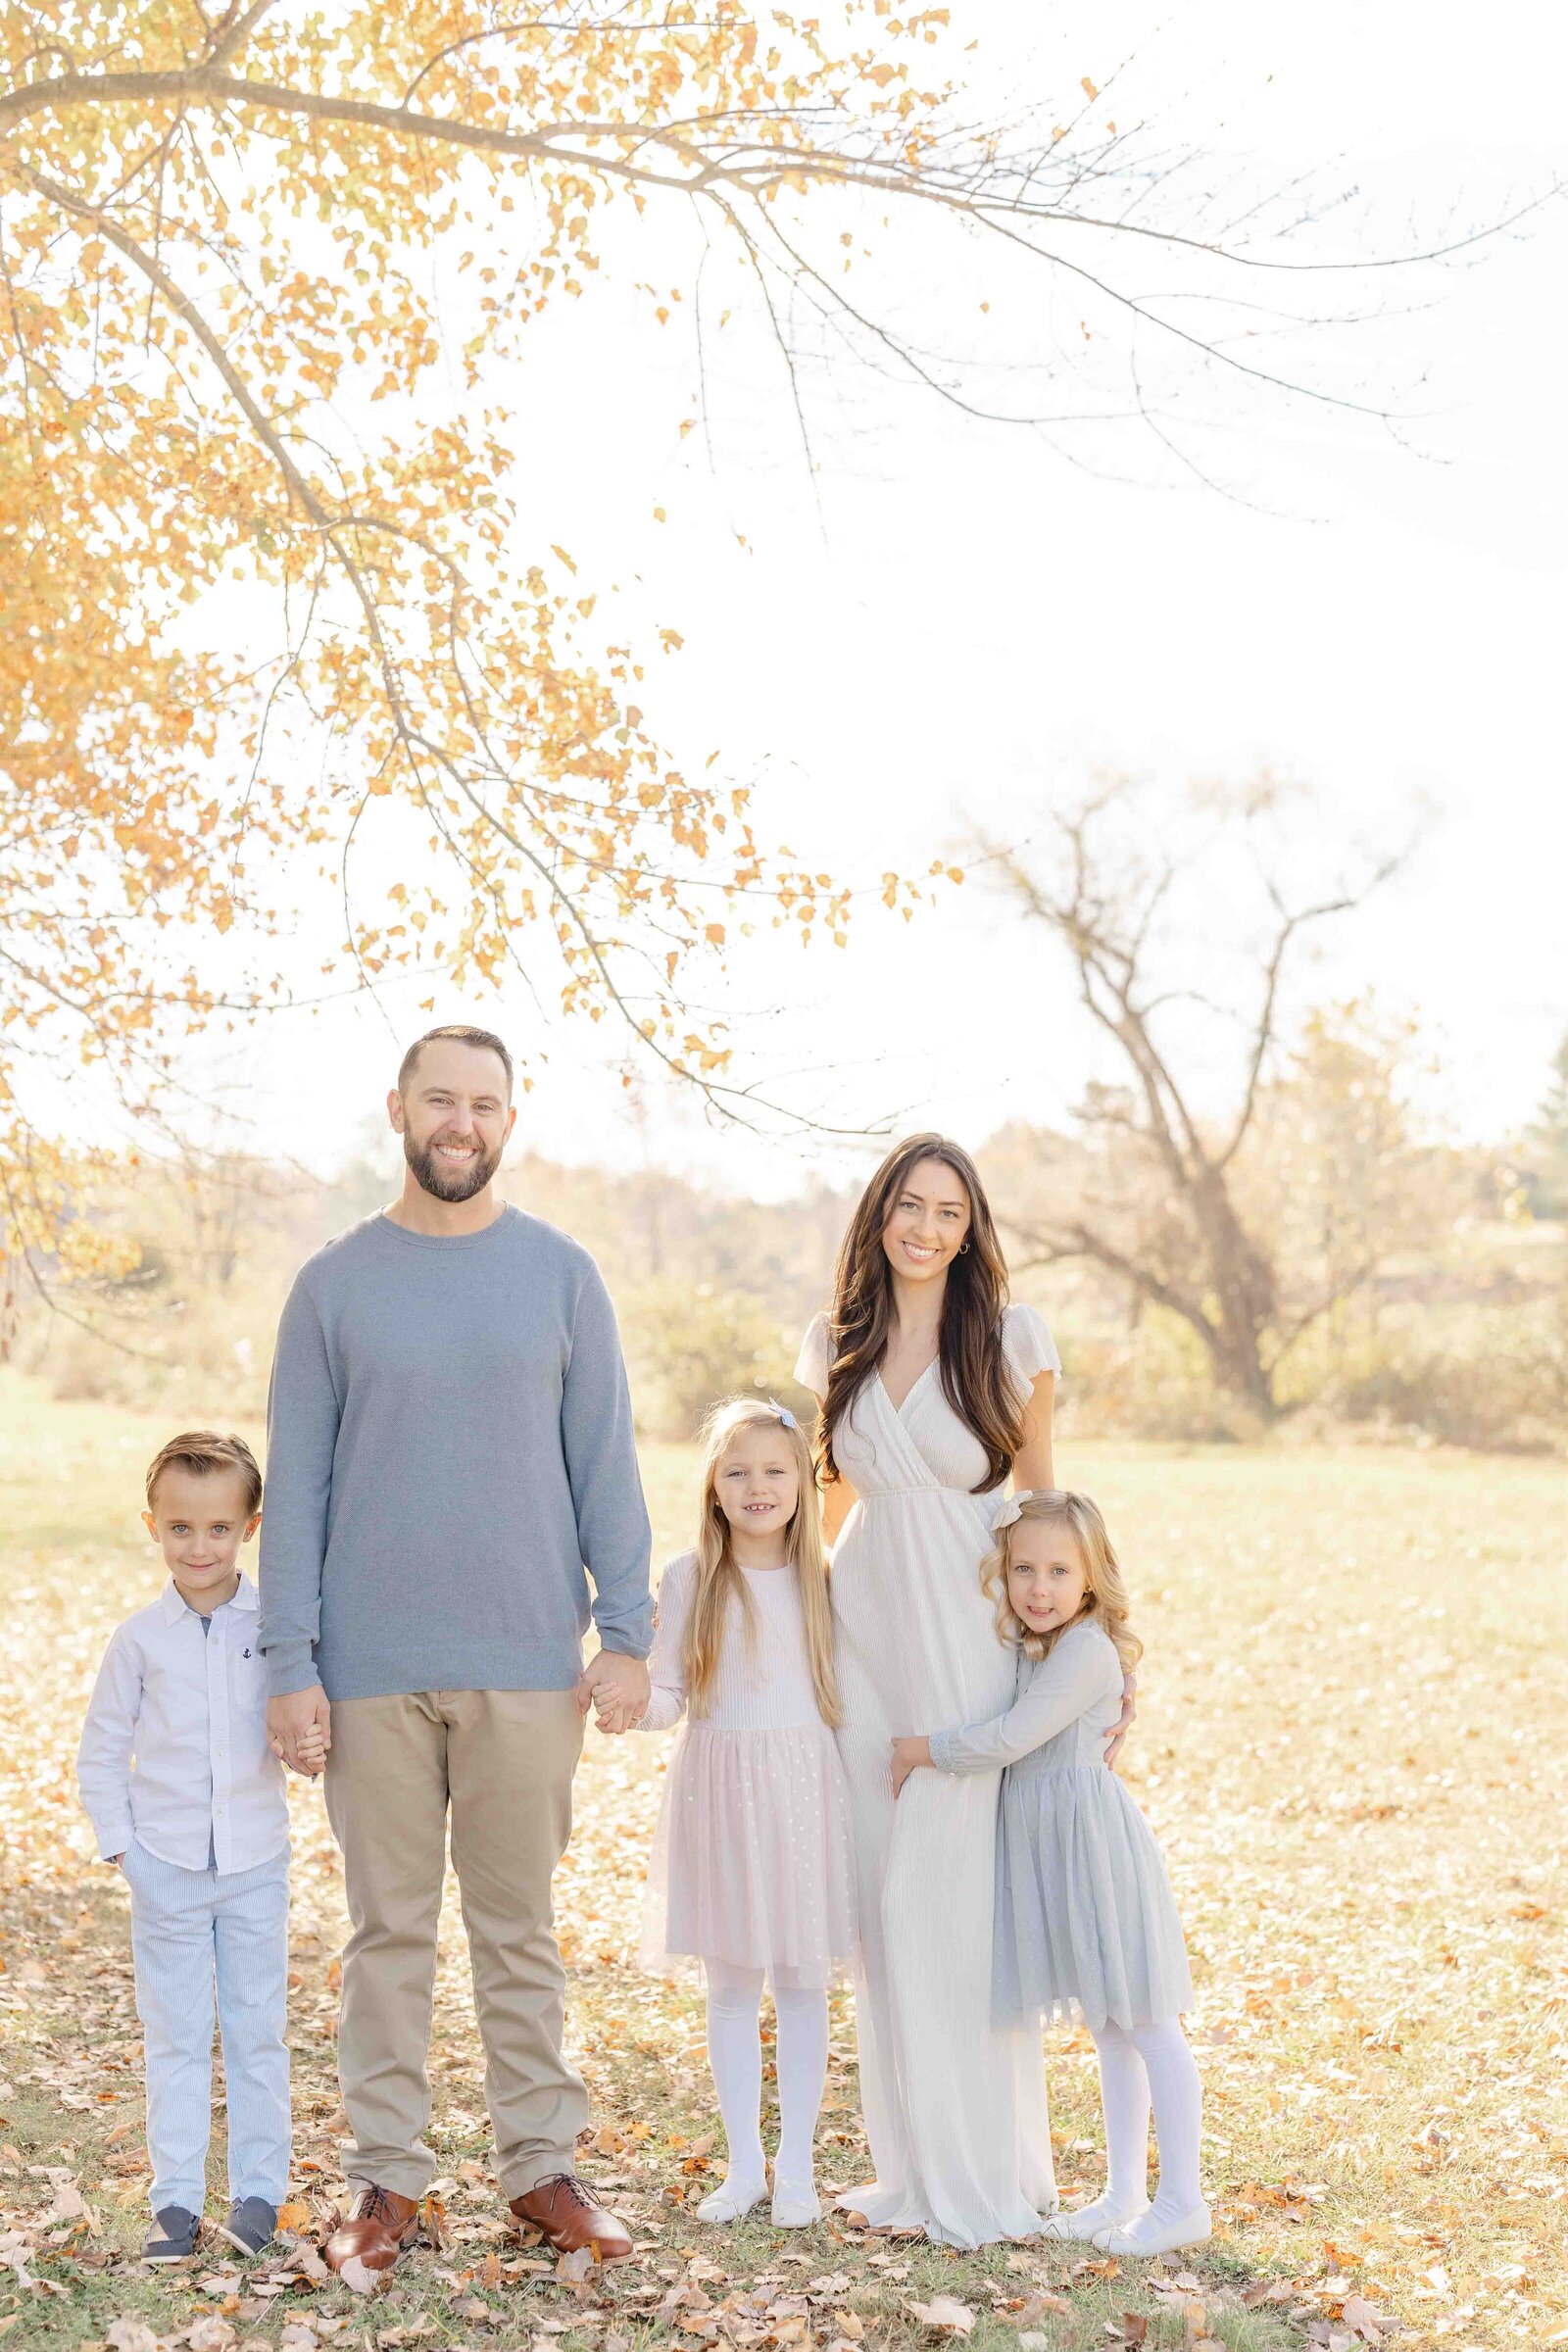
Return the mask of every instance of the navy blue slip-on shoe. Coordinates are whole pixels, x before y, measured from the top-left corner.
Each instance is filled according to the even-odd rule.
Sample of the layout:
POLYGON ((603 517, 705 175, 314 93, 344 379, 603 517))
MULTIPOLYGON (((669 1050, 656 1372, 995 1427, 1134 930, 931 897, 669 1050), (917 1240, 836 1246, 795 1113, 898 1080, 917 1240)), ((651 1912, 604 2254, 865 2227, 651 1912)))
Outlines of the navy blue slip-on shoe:
POLYGON ((225 2221, 218 2225, 218 2232, 245 2255, 257 2256, 272 2241, 277 2220, 276 2209, 258 2196, 236 2201, 231 2207, 225 2221))
POLYGON ((188 2259, 195 2253, 200 2228, 199 2217, 178 2206, 169 2206, 157 2212, 142 2248, 142 2260, 152 2263, 171 2263, 188 2259))

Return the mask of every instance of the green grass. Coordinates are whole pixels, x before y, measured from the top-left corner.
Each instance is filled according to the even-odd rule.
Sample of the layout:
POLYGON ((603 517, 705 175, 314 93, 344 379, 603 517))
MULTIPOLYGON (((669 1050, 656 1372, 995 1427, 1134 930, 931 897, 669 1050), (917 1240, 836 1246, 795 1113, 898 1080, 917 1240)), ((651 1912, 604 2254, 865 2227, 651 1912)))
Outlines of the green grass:
MULTIPOLYGON (((1404 2344, 1501 2345, 1568 2340, 1568 2118, 1562 2095, 1568 2014, 1564 1844, 1568 1805, 1568 1478, 1555 1463, 1413 1452, 1071 1445, 1060 1470, 1100 1498, 1127 1560, 1148 1653, 1128 1776, 1166 1845, 1194 1954, 1199 2005, 1190 2025, 1205 2082, 1207 2173, 1221 2232, 1191 2270, 1205 2316, 1183 2321, 1193 2291, 1074 2268, 1071 2249, 996 2248, 977 2258, 870 2238, 836 2222, 792 2238, 760 2223, 712 2231, 689 2213, 722 2162, 694 1987, 641 1978, 629 1964, 666 1741, 590 1741, 558 1908, 572 1981, 571 2045, 590 2082, 603 2141, 583 2159, 635 2226, 641 2258, 585 2294, 539 2272, 511 2273, 494 2190, 462 1933, 449 1902, 438 1977, 432 2073, 449 2244, 402 2266, 393 2295, 370 2305, 297 2278, 270 2298, 222 2267, 151 2277, 131 2259, 145 2223, 139 2094, 122 1886, 90 1862, 71 1771, 82 1702, 108 1629, 161 1581, 138 1520, 141 1468, 170 1429, 97 1404, 63 1405, 0 1373, 0 1594, 8 1667, 0 1706, 0 2236, 17 2231, 33 2288, 0 2269, 0 2343, 77 2348, 135 2319, 165 2342, 212 2309, 240 2340, 592 2347, 935 2341, 909 2307, 947 2293, 970 2306, 981 2352, 1015 2345, 1020 2327, 1082 2352, 1134 2312, 1162 2344, 1203 2331, 1239 2352, 1332 2339, 1351 2290, 1399 2322, 1404 2344), (46 2220, 60 2180, 78 2184, 97 2225, 46 2220), (682 2284, 707 2298, 659 2315, 659 2302, 682 2284)), ((297 1786, 293 2020, 301 2192, 318 2216, 330 2201, 342 2126, 332 2070, 333 1962, 344 1933, 340 1883, 318 1790, 297 1786)), ((1058 2170, 1072 2197, 1102 2179, 1092 2049, 1076 2034, 1047 2045, 1058 2170)), ((825 2179, 863 2179, 849 2005, 840 2004, 819 2154, 825 2179)), ((667 1446, 644 1457, 660 1557, 685 1543, 692 1461, 667 1446)))

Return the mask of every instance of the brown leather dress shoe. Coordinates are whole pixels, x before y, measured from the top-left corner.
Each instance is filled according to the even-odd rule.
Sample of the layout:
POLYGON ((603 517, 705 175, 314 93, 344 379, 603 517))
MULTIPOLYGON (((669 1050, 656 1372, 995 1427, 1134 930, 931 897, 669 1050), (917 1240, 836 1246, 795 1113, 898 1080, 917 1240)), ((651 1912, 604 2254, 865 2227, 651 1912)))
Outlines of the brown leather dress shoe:
POLYGON ((510 2211, 518 2222, 538 2228, 546 2242, 560 2254, 591 2248, 599 2262, 608 2263, 624 2259, 632 2252, 631 2239, 622 2223, 595 2200, 588 2186, 573 2175, 564 2173, 543 2179, 530 2190, 510 2201, 510 2211))
POLYGON ((400 2254, 414 2243, 418 2233, 418 2203, 373 2184, 366 2184, 355 2198, 346 2219, 339 2219, 323 2246, 323 2260, 355 2292, 370 2293, 394 2267, 400 2254))

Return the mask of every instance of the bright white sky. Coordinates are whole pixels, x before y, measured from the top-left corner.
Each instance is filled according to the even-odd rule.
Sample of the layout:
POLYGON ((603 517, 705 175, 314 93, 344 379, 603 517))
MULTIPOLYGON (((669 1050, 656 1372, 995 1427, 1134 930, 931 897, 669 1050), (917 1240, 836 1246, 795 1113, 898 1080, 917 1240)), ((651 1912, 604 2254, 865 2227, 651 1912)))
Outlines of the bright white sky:
MULTIPOLYGON (((739 344, 712 380, 716 471, 698 433, 678 439, 694 379, 689 351, 602 282, 507 383, 539 463, 522 501, 530 532, 570 547, 588 579, 620 579, 686 638, 649 712, 693 764, 720 745, 725 773, 755 782, 760 829, 843 876, 919 871, 975 820, 1022 834, 1102 760, 1167 777, 1243 776, 1261 761, 1316 787, 1334 840, 1403 832, 1418 800, 1435 811, 1416 862, 1301 980, 1300 1003, 1373 987, 1392 1009, 1417 1008, 1443 1064, 1431 1104, 1459 1133, 1496 1137, 1531 1115, 1568 1013, 1563 949, 1568 808, 1561 721, 1568 477, 1562 421, 1568 232, 1561 202, 1434 285, 1441 306, 1387 322, 1353 348, 1360 376, 1401 390, 1409 444, 1303 411, 1244 402, 1190 443, 1253 504, 1199 488, 1122 486, 1085 474, 1026 434, 960 425, 934 405, 857 381, 844 422, 821 435, 820 511, 760 346, 739 344)), ((1041 9, 1040 0, 955 0, 983 42, 986 99, 1023 91, 1074 103, 1081 73, 1106 85, 1123 56, 1137 61, 1108 103, 1278 180, 1316 165, 1361 186, 1395 248, 1411 224, 1442 237, 1568 179, 1560 96, 1568 81, 1568 18, 1527 0, 1474 12, 1326 0, 1304 12, 1215 0, 1104 0, 1041 9)), ((845 954, 763 951, 731 973, 738 1003, 770 1013, 758 1036, 774 1067, 805 1072, 796 1095, 843 1116, 940 1124, 976 1143, 1008 1116, 1062 1121, 1092 1061, 1063 972, 970 888, 907 930, 867 913, 845 954)), ((359 1144, 428 986, 396 985, 372 1007, 283 1015, 215 1069, 262 1148, 300 1151, 318 1164, 359 1144)), ((790 1189, 803 1156, 704 1128, 654 1091, 638 1130, 617 1085, 572 1029, 547 1040, 551 1062, 519 1124, 530 1145, 563 1159, 662 1157, 735 1185, 790 1189)), ((437 991, 436 1018, 483 1018, 525 1048, 540 1033, 533 1005, 437 991)), ((937 318, 962 319, 975 292, 946 255, 932 258, 922 298, 937 318)), ((684 249, 654 247, 629 274, 662 277, 684 249)))

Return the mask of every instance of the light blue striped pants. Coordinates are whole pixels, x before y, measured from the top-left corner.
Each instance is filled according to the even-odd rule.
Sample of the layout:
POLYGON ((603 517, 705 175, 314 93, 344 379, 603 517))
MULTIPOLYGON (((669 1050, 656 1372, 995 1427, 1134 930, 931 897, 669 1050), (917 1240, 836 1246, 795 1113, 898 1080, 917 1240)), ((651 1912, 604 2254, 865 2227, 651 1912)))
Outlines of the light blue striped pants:
POLYGON ((148 2150, 154 2174, 150 2199, 154 2214, 172 2204, 199 2215, 204 2209, 213 2096, 212 2068, 215 1999, 226 2082, 228 2173, 231 2199, 260 2196, 275 2208, 286 2196, 291 2145, 288 2049, 285 2041, 289 1858, 286 1852, 242 1874, 183 1870, 155 1856, 133 1839, 122 1863, 130 1892, 137 2008, 144 2032, 148 2150))

